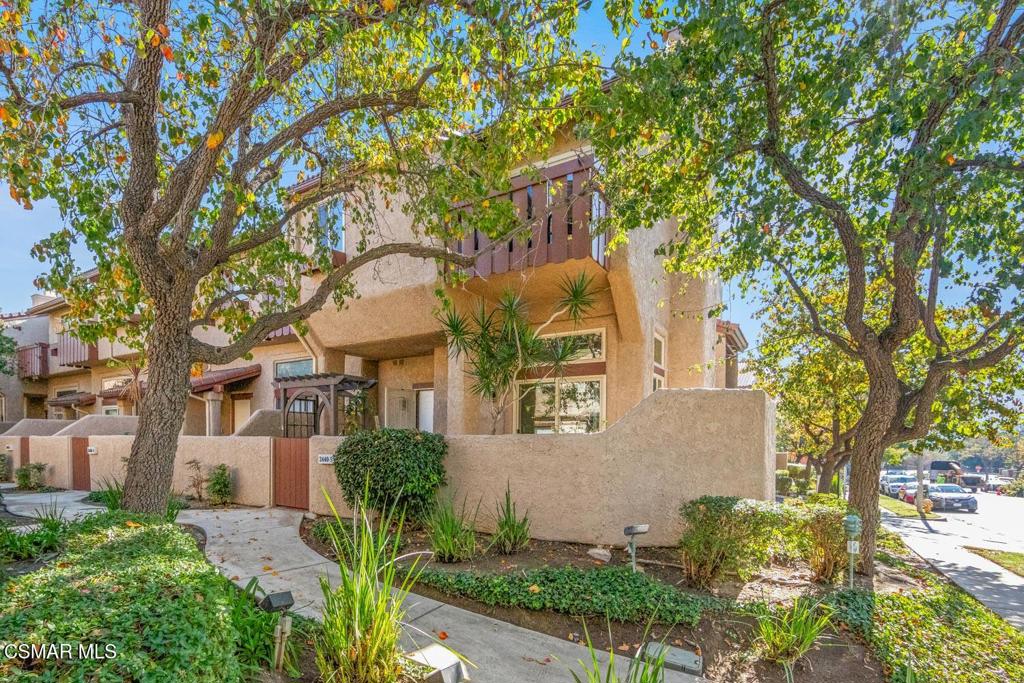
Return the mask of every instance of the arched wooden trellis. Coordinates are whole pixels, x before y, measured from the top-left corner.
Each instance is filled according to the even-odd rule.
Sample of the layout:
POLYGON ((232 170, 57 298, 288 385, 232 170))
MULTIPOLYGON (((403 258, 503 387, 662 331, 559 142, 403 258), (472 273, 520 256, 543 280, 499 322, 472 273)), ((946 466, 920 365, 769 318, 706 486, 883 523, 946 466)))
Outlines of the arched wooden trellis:
POLYGON ((376 385, 377 380, 337 373, 321 373, 280 379, 274 382, 282 408, 282 434, 286 437, 309 437, 315 435, 337 435, 339 430, 337 419, 339 400, 376 385))

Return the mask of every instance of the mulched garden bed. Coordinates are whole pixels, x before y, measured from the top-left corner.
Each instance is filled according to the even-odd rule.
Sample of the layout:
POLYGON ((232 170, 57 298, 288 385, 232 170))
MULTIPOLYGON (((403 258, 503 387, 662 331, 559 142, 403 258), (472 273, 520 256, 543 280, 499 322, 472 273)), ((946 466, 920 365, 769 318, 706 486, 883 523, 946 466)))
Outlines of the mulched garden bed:
MULTIPOLYGON (((786 680, 782 668, 751 656, 754 618, 731 613, 707 612, 694 627, 653 625, 646 637, 700 652, 704 658, 706 679, 731 683, 780 683, 786 680)), ((494 606, 442 591, 422 583, 414 588, 417 594, 542 633, 580 643, 586 642, 585 627, 595 647, 633 657, 644 641, 646 624, 611 622, 596 618, 584 619, 556 612, 494 606)), ((587 555, 590 545, 533 540, 525 551, 509 556, 483 552, 468 562, 452 564, 429 562, 431 570, 496 574, 519 572, 544 567, 572 567, 590 569, 601 566, 629 566, 629 556, 623 548, 611 548, 612 560, 606 564, 587 555)), ((843 681, 847 683, 879 683, 886 680, 879 662, 868 649, 843 628, 821 638, 819 642, 795 668, 795 681, 843 681)), ((825 594, 835 588, 810 582, 807 566, 796 563, 791 567, 771 567, 749 582, 724 583, 715 594, 741 600, 785 601, 804 594, 825 594)), ((647 576, 681 589, 686 576, 679 564, 678 551, 674 548, 641 548, 637 557, 662 563, 640 565, 647 576)), ((881 567, 875 590, 895 591, 909 588, 906 576, 881 567)), ((299 534, 310 547, 322 555, 335 560, 333 548, 311 535, 313 520, 303 520, 299 534)), ((430 551, 425 531, 413 529, 403 534, 403 552, 430 551)), ((578 668, 576 662, 541 662, 563 668, 578 668)), ((487 534, 478 534, 478 545, 485 549, 490 542, 487 534)))

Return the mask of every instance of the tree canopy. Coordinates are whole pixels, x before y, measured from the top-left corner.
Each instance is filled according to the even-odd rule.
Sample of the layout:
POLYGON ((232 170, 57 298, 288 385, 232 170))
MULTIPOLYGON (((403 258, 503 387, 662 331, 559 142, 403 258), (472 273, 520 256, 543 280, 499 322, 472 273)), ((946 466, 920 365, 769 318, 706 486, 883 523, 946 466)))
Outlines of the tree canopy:
MULTIPOLYGON (((832 350, 862 365, 869 384, 863 412, 853 435, 853 503, 866 519, 862 558, 872 558, 877 507, 877 474, 885 447, 925 437, 941 414, 941 398, 956 376, 1001 366, 1017 350, 1024 320, 1024 241, 1021 228, 1024 176, 1024 13, 1016 0, 984 0, 967 4, 936 0, 880 4, 845 3, 832 0, 717 0, 671 6, 641 4, 639 11, 660 47, 647 57, 625 56, 618 64, 620 79, 606 92, 594 93, 591 133, 604 166, 602 178, 612 211, 606 223, 621 235, 668 216, 680 217, 680 235, 664 248, 674 267, 696 273, 714 269, 759 288, 768 300, 779 295, 800 303, 813 330, 832 350), (824 283, 839 283, 844 290, 841 305, 832 306, 817 295, 824 283), (917 345, 925 366, 898 362, 917 345), (876 282, 884 294, 872 299, 868 290, 876 282)), ((616 3, 615 13, 627 15, 633 3, 616 3)))
POLYGON ((510 170, 543 153, 569 114, 559 105, 566 91, 595 76, 592 57, 576 54, 572 41, 579 6, 570 0, 481 3, 470 0, 386 0, 358 2, 323 0, 142 0, 137 3, 57 1, 38 8, 28 0, 12 0, 0 20, 0 154, 13 197, 27 208, 43 197, 56 200, 65 223, 34 250, 51 268, 38 284, 64 294, 70 309, 64 324, 82 339, 118 338, 145 352, 148 378, 125 485, 126 506, 137 511, 161 511, 170 483, 175 442, 184 416, 189 368, 196 363, 222 364, 237 359, 278 328, 300 323, 333 296, 339 302, 354 294, 354 271, 393 254, 471 264, 446 245, 471 227, 489 234, 507 234, 517 223, 510 202, 490 202, 488 197, 508 187, 510 170), (70 253, 75 243, 87 246, 97 270, 83 278, 70 253), (413 223, 412 236, 394 237, 386 216, 399 211, 413 223), (199 338, 202 327, 227 332, 227 342, 199 338), (335 259, 334 248, 343 230, 347 248, 343 264, 335 259))

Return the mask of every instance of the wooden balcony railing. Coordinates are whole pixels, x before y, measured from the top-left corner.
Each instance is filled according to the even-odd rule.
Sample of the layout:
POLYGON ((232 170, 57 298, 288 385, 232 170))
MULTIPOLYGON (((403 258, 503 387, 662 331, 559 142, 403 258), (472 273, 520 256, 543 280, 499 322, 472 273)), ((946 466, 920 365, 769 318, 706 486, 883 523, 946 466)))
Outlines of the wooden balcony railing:
POLYGON ((98 347, 94 344, 87 344, 77 339, 69 333, 60 333, 57 348, 58 365, 66 367, 91 367, 99 362, 98 347))
POLYGON ((49 344, 42 342, 33 345, 17 348, 18 375, 20 379, 39 378, 44 378, 48 376, 49 372, 48 354, 49 344))
MULTIPOLYGON (((590 157, 567 161, 545 169, 539 179, 520 176, 513 179, 511 191, 507 195, 495 197, 492 201, 504 199, 513 203, 520 218, 533 224, 532 232, 526 240, 521 237, 505 240, 491 249, 491 239, 475 228, 469 229, 463 239, 452 246, 461 254, 479 254, 471 275, 486 276, 575 259, 591 258, 605 268, 606 237, 603 233, 592 234, 591 227, 604 211, 603 200, 585 188, 594 161, 590 157)), ((462 220, 471 221, 471 215, 466 214, 462 220)))

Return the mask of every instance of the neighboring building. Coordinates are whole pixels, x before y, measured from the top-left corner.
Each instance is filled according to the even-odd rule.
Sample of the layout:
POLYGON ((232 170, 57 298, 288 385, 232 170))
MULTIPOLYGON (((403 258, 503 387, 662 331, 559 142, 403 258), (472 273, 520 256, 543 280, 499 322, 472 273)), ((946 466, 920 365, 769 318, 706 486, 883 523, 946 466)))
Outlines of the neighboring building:
MULTIPOLYGON (((122 342, 106 340, 91 345, 81 342, 64 329, 63 318, 69 308, 62 297, 35 295, 32 306, 22 317, 5 319, 10 334, 16 322, 19 329, 18 378, 0 379, 5 401, 9 406, 17 395, 19 410, 8 414, 7 422, 28 417, 74 420, 85 415, 135 415, 137 410, 130 387, 133 382, 132 362, 137 355, 122 342)), ((192 391, 188 404, 182 433, 189 435, 230 435, 258 409, 274 409, 275 401, 272 383, 275 376, 311 368, 311 354, 290 327, 276 331, 264 343, 253 350, 251 359, 216 368, 208 368, 191 379, 192 391)), ((145 372, 140 375, 141 391, 145 390, 145 372)))
MULTIPOLYGON (((14 340, 17 349, 13 365, 14 373, 10 375, 0 374, 0 423, 11 423, 26 418, 46 418, 46 366, 45 347, 48 336, 48 321, 46 316, 18 313, 4 316, 0 319, 4 334, 14 340)), ((42 299, 34 297, 33 304, 42 299)))

